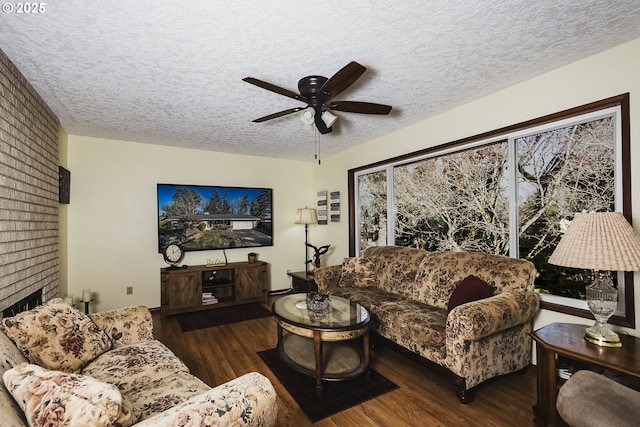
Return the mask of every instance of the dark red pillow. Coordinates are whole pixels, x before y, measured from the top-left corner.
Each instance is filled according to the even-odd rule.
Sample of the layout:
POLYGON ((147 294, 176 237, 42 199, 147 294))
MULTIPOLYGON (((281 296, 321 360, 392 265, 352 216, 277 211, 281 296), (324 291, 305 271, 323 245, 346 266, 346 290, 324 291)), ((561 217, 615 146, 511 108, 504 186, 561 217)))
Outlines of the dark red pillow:
POLYGON ((491 296, 491 291, 489 285, 481 279, 473 275, 469 275, 459 283, 451 294, 448 304, 448 312, 449 312, 459 305, 491 296))

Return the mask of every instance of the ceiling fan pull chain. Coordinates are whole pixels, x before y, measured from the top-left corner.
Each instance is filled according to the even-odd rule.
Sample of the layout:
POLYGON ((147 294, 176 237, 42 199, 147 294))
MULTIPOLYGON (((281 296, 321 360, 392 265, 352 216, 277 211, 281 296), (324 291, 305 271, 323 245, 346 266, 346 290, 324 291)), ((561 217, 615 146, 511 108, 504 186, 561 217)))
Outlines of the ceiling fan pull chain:
POLYGON ((318 166, 319 165, 321 164, 320 153, 320 146, 319 135, 317 129, 314 128, 314 133, 315 153, 315 158, 318 162, 318 166))

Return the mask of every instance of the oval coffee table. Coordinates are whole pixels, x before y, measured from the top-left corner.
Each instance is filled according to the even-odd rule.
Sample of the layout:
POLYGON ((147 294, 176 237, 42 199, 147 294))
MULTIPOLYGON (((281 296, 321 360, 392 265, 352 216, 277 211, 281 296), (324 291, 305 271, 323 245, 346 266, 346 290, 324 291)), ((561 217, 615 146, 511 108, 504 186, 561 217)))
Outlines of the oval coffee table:
POLYGON ((305 308, 306 293, 299 293, 281 297, 273 303, 272 310, 276 318, 278 334, 278 351, 280 356, 287 365, 302 373, 316 378, 316 394, 319 400, 322 396, 322 381, 337 381, 355 378, 367 372, 369 363, 369 326, 370 316, 367 310, 359 304, 338 296, 329 296, 328 314, 319 316, 305 308), (283 329, 289 333, 283 335, 283 329))

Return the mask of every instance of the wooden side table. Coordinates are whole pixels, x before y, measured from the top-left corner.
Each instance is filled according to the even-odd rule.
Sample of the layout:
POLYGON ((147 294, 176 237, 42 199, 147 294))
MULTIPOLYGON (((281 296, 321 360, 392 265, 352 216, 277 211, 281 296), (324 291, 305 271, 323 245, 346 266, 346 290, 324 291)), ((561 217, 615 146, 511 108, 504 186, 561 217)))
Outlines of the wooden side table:
POLYGON ((561 356, 566 359, 615 371, 623 376, 629 376, 635 378, 640 378, 640 338, 619 334, 623 346, 619 348, 601 347, 587 342, 584 338, 586 326, 582 325, 559 323, 552 323, 532 333, 532 337, 536 341, 537 367, 537 403, 533 408, 536 425, 543 425, 556 426, 562 423, 556 408, 556 402, 559 386, 557 378, 557 357, 561 356))
POLYGON ((292 293, 305 293, 313 291, 317 291, 317 286, 315 282, 313 274, 302 271, 300 272, 288 272, 287 274, 292 278, 292 282, 293 288, 292 293))

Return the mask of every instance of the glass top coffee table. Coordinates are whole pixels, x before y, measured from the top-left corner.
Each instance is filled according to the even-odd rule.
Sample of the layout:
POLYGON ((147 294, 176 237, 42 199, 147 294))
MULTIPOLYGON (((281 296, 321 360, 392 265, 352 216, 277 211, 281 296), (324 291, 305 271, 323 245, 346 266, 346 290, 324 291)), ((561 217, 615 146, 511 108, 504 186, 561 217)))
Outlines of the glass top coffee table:
POLYGON ((359 304, 344 298, 333 296, 329 298, 327 312, 318 314, 306 309, 306 293, 299 293, 282 297, 273 303, 272 310, 276 318, 278 334, 278 351, 280 356, 287 365, 302 373, 316 378, 316 396, 322 398, 322 381, 337 381, 355 378, 368 372, 369 358, 369 326, 370 316, 367 310, 359 304))

